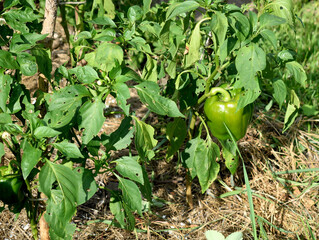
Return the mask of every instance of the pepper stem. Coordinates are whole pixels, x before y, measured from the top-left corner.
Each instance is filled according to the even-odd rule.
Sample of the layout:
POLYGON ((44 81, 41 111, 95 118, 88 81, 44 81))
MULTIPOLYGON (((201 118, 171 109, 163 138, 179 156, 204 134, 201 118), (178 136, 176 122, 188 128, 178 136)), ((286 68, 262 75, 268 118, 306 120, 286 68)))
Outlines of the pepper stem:
POLYGON ((226 102, 231 100, 231 96, 229 92, 223 88, 219 87, 215 87, 211 89, 208 95, 208 97, 214 96, 215 95, 220 94, 222 95, 221 99, 226 102))

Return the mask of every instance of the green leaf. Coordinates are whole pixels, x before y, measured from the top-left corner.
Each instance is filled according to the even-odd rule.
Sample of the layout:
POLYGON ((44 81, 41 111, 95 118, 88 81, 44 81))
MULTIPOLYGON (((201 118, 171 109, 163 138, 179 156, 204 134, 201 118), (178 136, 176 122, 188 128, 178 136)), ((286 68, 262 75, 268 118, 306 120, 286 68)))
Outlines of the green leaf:
POLYGON ((147 173, 145 168, 142 164, 141 166, 143 175, 143 180, 144 184, 139 184, 139 189, 140 187, 141 192, 145 198, 146 198, 148 202, 152 202, 152 187, 150 181, 148 177, 148 173, 147 173))
POLYGON ((315 116, 319 114, 318 107, 314 105, 304 104, 301 108, 303 112, 304 115, 307 116, 315 116))
POLYGON ((218 11, 216 11, 216 12, 212 17, 211 23, 212 27, 211 27, 217 38, 219 46, 221 46, 223 43, 225 39, 228 27, 228 20, 225 14, 218 11))
POLYGON ((21 73, 26 76, 32 76, 36 74, 38 70, 38 68, 35 57, 27 53, 23 52, 24 53, 19 53, 17 56, 17 62, 19 63, 20 67, 21 73))
POLYGON ((238 43, 235 38, 229 37, 227 38, 226 38, 222 45, 218 49, 220 57, 220 61, 223 62, 226 60, 227 56, 229 56, 235 49, 239 47, 238 43))
POLYGON ((222 153, 225 160, 225 164, 227 168, 233 176, 235 174, 239 165, 239 158, 236 152, 237 147, 236 142, 232 142, 232 141, 228 139, 223 141, 221 139, 220 142, 222 146, 222 153))
POLYGON ((91 97, 90 93, 86 87, 81 85, 70 85, 72 86, 67 86, 62 89, 59 91, 52 93, 54 94, 46 95, 46 98, 45 96, 46 101, 49 106, 49 111, 59 110, 64 111, 68 110, 73 108, 72 105, 80 106, 82 102, 81 98, 86 97, 91 97))
POLYGON ((75 75, 80 82, 85 83, 91 83, 98 79, 99 79, 99 77, 96 71, 90 66, 86 66, 82 67, 83 66, 78 66, 78 67, 68 70, 69 74, 75 74, 75 75))
POLYGON ((206 239, 209 240, 225 240, 225 239, 224 235, 217 231, 213 230, 209 230, 205 232, 206 239))
POLYGON ((216 179, 220 169, 220 165, 215 160, 219 158, 220 152, 219 148, 217 144, 209 140, 205 142, 203 141, 200 142, 195 151, 194 168, 195 166, 196 171, 201 187, 202 193, 206 192, 206 191, 215 180, 216 179))
POLYGON ((127 105, 127 99, 131 98, 130 97, 130 92, 128 86, 123 82, 119 82, 115 84, 114 83, 113 87, 116 92, 116 98, 118 106, 123 110, 126 116, 130 115, 129 114, 130 106, 130 104, 127 105))
POLYGON ((144 33, 149 33, 158 38, 159 38, 159 34, 161 30, 161 28, 160 24, 156 22, 150 21, 144 20, 146 21, 141 22, 138 27, 144 33))
POLYGON ((111 213, 113 214, 115 218, 118 222, 119 223, 121 228, 125 229, 126 225, 125 217, 125 213, 123 205, 120 197, 114 194, 114 192, 111 192, 110 202, 109 205, 111 213))
POLYGON ((294 26, 295 22, 295 19, 293 9, 293 4, 292 0, 275 0, 270 2, 265 6, 265 10, 271 10, 273 14, 279 17, 286 19, 289 25, 294 26))
POLYGON ((273 95, 274 99, 276 100, 279 105, 280 110, 282 106, 286 98, 287 94, 287 89, 285 83, 281 80, 277 80, 277 81, 273 83, 274 92, 273 95))
POLYGON ((260 34, 264 40, 269 41, 269 44, 270 42, 276 51, 277 49, 277 39, 276 34, 272 31, 268 29, 263 29, 260 33, 260 34))
POLYGON ((183 119, 179 118, 175 118, 174 121, 167 124, 166 135, 167 139, 169 140, 170 144, 167 150, 166 157, 167 158, 169 159, 171 157, 179 150, 183 143, 187 135, 187 128, 186 123, 183 119))
POLYGON ((10 114, 6 113, 0 113, 0 124, 3 124, 12 123, 12 119, 10 114))
POLYGON ((0 142, 0 160, 5 154, 5 152, 3 143, 0 142))
POLYGON ((55 130, 49 127, 45 126, 41 126, 37 128, 36 128, 34 132, 34 136, 38 139, 47 138, 51 138, 56 136, 60 134, 61 132, 55 130))
POLYGON ((78 178, 76 182, 78 184, 78 188, 77 205, 79 205, 83 204, 89 200, 97 191, 98 187, 95 181, 93 173, 89 170, 82 167, 78 167, 73 170, 73 171, 77 177, 78 178))
POLYGON ((77 111, 80 106, 81 106, 83 97, 90 97, 91 95, 87 88, 81 85, 73 85, 71 86, 67 86, 60 90, 51 94, 47 94, 45 98, 48 105, 49 105, 48 109, 49 111, 46 115, 44 119, 48 124, 52 128, 58 129, 63 127, 70 123, 77 111))
POLYGON ((84 144, 88 144, 88 143, 94 136, 98 134, 102 127, 105 120, 104 113, 105 104, 98 98, 94 98, 93 101, 94 102, 90 101, 85 102, 81 108, 79 110, 79 116, 78 121, 79 125, 79 129, 84 129, 82 136, 82 143, 84 144))
POLYGON ((5 0, 3 4, 3 6, 4 10, 8 9, 20 3, 19 0, 5 0))
POLYGON ((0 108, 3 112, 7 112, 7 101, 9 98, 10 91, 11 89, 11 85, 13 81, 12 77, 9 75, 5 75, 1 73, 0 74, 0 108))
POLYGON ((182 1, 184 2, 179 2, 171 4, 168 9, 166 13, 166 21, 175 17, 183 13, 184 13, 195 10, 196 9, 201 5, 195 1, 182 1))
POLYGON ((298 82, 302 87, 306 87, 306 84, 307 76, 304 69, 303 70, 303 66, 298 63, 299 62, 293 61, 292 62, 288 62, 286 63, 286 67, 289 73, 292 74, 296 82, 298 82))
POLYGON ((19 69, 19 67, 16 61, 11 53, 3 50, 0 50, 0 67, 6 68, 9 69, 19 69))
POLYGON ((201 42, 200 25, 203 20, 201 20, 201 21, 197 23, 190 37, 189 50, 188 54, 186 55, 186 59, 185 68, 189 67, 190 66, 194 63, 198 61, 200 58, 200 50, 201 42))
POLYGON ((106 16, 103 16, 95 18, 92 20, 88 22, 90 22, 94 24, 106 26, 108 26, 112 28, 116 28, 117 27, 114 21, 110 18, 106 16))
POLYGON ((135 121, 135 129, 136 133, 135 140, 135 145, 140 157, 144 161, 151 160, 154 156, 155 155, 152 149, 155 147, 158 141, 154 139, 154 128, 146 123, 139 120, 135 117, 133 117, 135 121))
POLYGON ((235 11, 230 14, 230 20, 228 21, 230 25, 235 33, 237 37, 240 41, 244 41, 249 34, 250 32, 250 23, 247 17, 243 14, 241 12, 235 11))
POLYGON ((141 101, 152 111, 160 115, 166 115, 170 117, 184 117, 184 116, 179 110, 175 102, 169 99, 164 97, 159 94, 160 92, 159 87, 157 83, 151 82, 144 82, 134 87, 138 90, 137 91, 141 101))
POLYGON ((107 16, 111 18, 112 19, 114 19, 116 14, 114 2, 113 4, 113 0, 104 0, 104 8, 107 12, 107 16))
POLYGON ((23 152, 21 163, 21 167, 24 180, 25 179, 27 178, 32 170, 37 164, 39 161, 42 154, 42 151, 32 146, 28 141, 24 141, 22 146, 23 152))
POLYGON ((138 157, 129 157, 125 156, 115 161, 116 162, 116 166, 115 168, 122 176, 130 179, 139 183, 143 185, 144 183, 143 174, 141 166, 137 163, 138 157))
POLYGON ((236 110, 243 108, 249 104, 251 104, 260 96, 261 92, 258 81, 256 81, 257 87, 253 89, 246 89, 244 93, 240 98, 238 102, 236 110))
POLYGON ((6 12, 2 15, 5 19, 8 25, 15 30, 17 30, 22 33, 24 34, 29 32, 29 28, 28 28, 26 23, 29 22, 31 22, 35 20, 40 18, 40 15, 38 15, 34 14, 33 9, 32 9, 28 7, 23 10, 21 9, 11 9, 10 11, 6 12))
POLYGON ((219 158, 219 146, 210 140, 205 141, 199 137, 196 138, 189 141, 185 150, 182 154, 182 160, 188 169, 193 179, 196 175, 198 178, 201 186, 202 192, 203 194, 209 187, 216 178, 220 168, 219 164, 215 161, 219 158))
POLYGON ((294 51, 288 50, 281 50, 283 51, 279 52, 277 56, 283 61, 285 62, 289 61, 293 61, 295 59, 296 53, 294 51))
POLYGON ((132 6, 128 9, 127 16, 128 20, 132 23, 134 23, 139 20, 143 17, 143 13, 144 13, 142 9, 139 6, 135 5, 133 6, 132 6))
POLYGON ((258 20, 258 16, 255 12, 251 11, 249 11, 249 20, 253 31, 254 33, 257 29, 258 20))
POLYGON ((69 224, 70 221, 75 213, 79 194, 78 193, 78 188, 79 186, 77 181, 78 179, 76 174, 69 168, 63 165, 60 165, 47 161, 40 171, 39 178, 40 191, 44 193, 48 197, 48 201, 46 203, 46 210, 45 219, 48 223, 50 227, 50 233, 52 230, 53 233, 61 238, 65 239, 65 236, 69 235, 73 228, 69 224), (52 184, 56 181, 57 187, 52 184))
POLYGON ((227 237, 226 238, 225 240, 243 240, 243 236, 242 232, 235 232, 231 234, 227 237))
POLYGON ((14 33, 11 40, 10 47, 10 52, 17 53, 27 50, 31 48, 37 44, 37 42, 46 38, 46 35, 43 35, 35 33, 28 33, 22 34, 14 33))
POLYGON ((260 29, 268 27, 272 27, 280 25, 286 23, 286 19, 278 16, 267 13, 263 13, 259 18, 260 25, 260 29))
POLYGON ((143 0, 143 10, 145 16, 149 11, 151 6, 152 0, 143 0))
POLYGON ((143 69, 142 75, 142 79, 149 81, 156 82, 157 82, 158 75, 157 70, 157 61, 151 57, 151 56, 147 54, 147 60, 145 65, 143 69))
POLYGON ((142 200, 140 191, 137 185, 133 182, 129 180, 122 178, 115 174, 115 175, 119 181, 119 189, 123 190, 122 191, 124 203, 127 204, 127 205, 131 211, 137 211, 137 212, 141 217, 142 215, 142 200))
POLYGON ((131 127, 131 117, 125 117, 122 121, 118 129, 110 134, 109 136, 103 135, 102 136, 102 144, 105 146, 106 150, 104 151, 108 152, 111 150, 120 150, 128 147, 131 142, 133 137, 134 131, 131 127))
POLYGON ((24 133, 22 128, 18 125, 13 123, 5 123, 7 124, 3 125, 3 130, 8 132, 9 133, 14 135, 18 135, 20 134, 22 135, 24 133))
POLYGON ((47 79, 51 79, 52 64, 50 50, 40 49, 32 49, 31 51, 32 55, 36 57, 36 61, 38 66, 39 71, 44 74, 47 79))
MULTIPOLYGON (((156 72, 157 61, 149 56, 148 54, 153 55, 152 51, 149 44, 148 44, 144 38, 140 37, 134 37, 134 38, 129 41, 129 42, 137 51, 142 52, 147 54, 147 60, 146 67, 144 67, 148 72, 153 70, 154 66, 155 66, 154 72, 155 70, 156 72)), ((144 77, 143 78, 147 79, 150 77, 144 77)), ((143 74, 145 75, 144 71, 143 74)))
POLYGON ((23 85, 17 82, 19 81, 14 81, 12 85, 11 83, 11 88, 9 104, 7 104, 7 112, 13 114, 14 114, 22 110, 22 105, 21 107, 22 101, 26 94, 26 90, 23 85))
POLYGON ((195 139, 191 139, 189 142, 188 141, 185 149, 182 153, 182 159, 181 157, 184 166, 188 169, 191 177, 193 180, 197 175, 196 170, 194 165, 195 159, 195 152, 197 148, 197 147, 200 143, 201 139, 199 138, 193 138, 195 139))
MULTIPOLYGON (((73 223, 68 223, 70 222, 63 223, 61 220, 57 219, 53 219, 56 221, 52 221, 51 224, 52 225, 56 226, 54 227, 50 227, 49 230, 50 239, 53 240, 71 240, 73 239, 73 235, 76 229, 76 225, 73 223)), ((45 213, 45 220, 47 216, 45 213)), ((59 192, 58 194, 60 194, 59 192)))
MULTIPOLYGON (((100 41, 113 41, 116 37, 116 31, 114 29, 108 28, 106 29, 101 29, 101 32, 96 34, 93 38, 93 40, 100 41)), ((82 50, 82 47, 81 48, 82 50)))
POLYGON ((77 146, 73 143, 69 143, 68 140, 65 139, 65 140, 59 143, 54 143, 53 146, 59 150, 62 154, 69 158, 82 158, 84 157, 77 146))
POLYGON ((122 63, 124 55, 123 51, 121 47, 117 45, 112 43, 104 42, 93 52, 89 54, 86 54, 85 59, 89 64, 90 65, 97 68, 107 72, 111 71, 113 68, 122 63))
MULTIPOLYGON (((253 82, 255 79, 256 73, 265 69, 266 65, 266 55, 264 51, 259 46, 255 44, 250 44, 252 45, 242 47, 238 52, 237 56, 235 60, 236 69, 237 69, 239 76, 239 81, 241 82, 241 86, 245 86, 249 82, 255 85, 257 85, 253 82)), ((247 89, 249 88, 252 89, 256 87, 245 87, 247 89)))
POLYGON ((285 115, 284 123, 284 127, 283 132, 284 132, 292 125, 296 118, 298 114, 298 110, 300 107, 300 101, 294 90, 291 90, 290 92, 288 105, 287 108, 285 115))

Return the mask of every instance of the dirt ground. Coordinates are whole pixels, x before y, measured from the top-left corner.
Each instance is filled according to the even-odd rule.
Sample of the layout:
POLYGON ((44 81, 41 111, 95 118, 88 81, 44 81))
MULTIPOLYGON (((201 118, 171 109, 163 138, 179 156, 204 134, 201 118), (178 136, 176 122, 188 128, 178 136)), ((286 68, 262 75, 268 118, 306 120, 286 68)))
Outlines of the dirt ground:
MULTIPOLYGON (((179 239, 205 239, 205 231, 210 230, 218 230, 226 236, 236 231, 242 231, 245 239, 253 239, 251 229, 250 210, 246 193, 242 165, 235 176, 235 186, 231 185, 229 170, 222 167, 218 178, 205 194, 201 194, 199 183, 196 179, 192 184, 194 206, 191 210, 186 203, 185 170, 179 165, 176 157, 170 161, 166 161, 163 153, 150 163, 149 169, 155 172, 149 171, 153 186, 154 199, 157 199, 155 206, 141 218, 136 215, 136 232, 129 232, 108 225, 113 218, 108 207, 108 192, 100 190, 86 203, 78 207, 77 213, 73 220, 77 227, 74 239, 84 240, 89 239, 127 240, 134 239, 146 240, 179 239), (234 190, 238 190, 237 195, 231 194, 234 190)), ((259 221, 257 225, 261 223, 269 239, 277 240, 290 239, 310 239, 310 228, 315 236, 319 237, 318 196, 318 184, 319 176, 316 171, 278 175, 274 173, 303 168, 319 169, 319 159, 317 135, 305 132, 298 128, 305 120, 301 119, 285 134, 281 133, 283 125, 277 120, 280 113, 274 112, 272 118, 268 117, 261 111, 256 111, 251 125, 245 138, 240 141, 239 147, 243 156, 253 194, 254 209, 259 221)), ((31 230, 24 210, 18 217, 5 209, 0 215, 0 240, 11 240, 32 239, 31 230)), ((53 58, 53 67, 55 68, 68 61, 68 47, 65 43, 64 34, 58 26, 52 54, 53 58)), ((106 133, 111 133, 119 127, 122 117, 118 115, 107 118, 102 131, 106 133)), ((113 177, 106 174, 99 176, 96 180, 100 186, 107 186, 116 187, 117 183, 113 177)), ((131 103, 139 118, 145 114, 146 108, 134 97, 136 93, 132 90, 131 103)), ((37 77, 23 79, 25 84, 33 92, 37 87, 37 77)), ((116 107, 114 99, 110 95, 108 99, 110 107, 116 107)), ((127 152, 114 153, 114 158, 127 152)), ((146 121, 153 121, 152 114, 146 121)), ((311 119, 307 119, 309 123, 316 123, 311 119)))

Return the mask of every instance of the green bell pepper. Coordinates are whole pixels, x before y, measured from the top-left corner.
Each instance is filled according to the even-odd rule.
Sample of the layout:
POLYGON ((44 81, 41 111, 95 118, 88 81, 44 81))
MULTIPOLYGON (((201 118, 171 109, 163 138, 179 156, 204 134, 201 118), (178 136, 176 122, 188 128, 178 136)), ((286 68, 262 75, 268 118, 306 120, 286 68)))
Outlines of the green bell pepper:
POLYGON ((0 166, 0 200, 4 202, 2 203, 9 204, 16 204, 22 202, 24 198, 24 193, 23 188, 25 187, 23 179, 21 175, 8 173, 8 169, 6 166, 2 166, 1 168, 0 166))
POLYGON ((207 118, 207 124, 213 136, 220 140, 232 139, 228 132, 225 126, 226 125, 234 137, 236 141, 237 141, 245 136, 248 126, 252 118, 253 106, 254 105, 250 104, 241 109, 237 111, 237 105, 241 95, 243 94, 241 90, 231 90, 229 91, 221 87, 213 87, 210 91, 204 105, 204 111, 207 118))

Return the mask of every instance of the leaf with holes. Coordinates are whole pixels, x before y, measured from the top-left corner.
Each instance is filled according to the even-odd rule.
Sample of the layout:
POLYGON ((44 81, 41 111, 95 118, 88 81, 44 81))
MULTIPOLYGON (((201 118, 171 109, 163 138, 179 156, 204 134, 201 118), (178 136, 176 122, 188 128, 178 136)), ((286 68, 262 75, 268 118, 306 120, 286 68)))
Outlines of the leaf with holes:
POLYGON ((78 191, 77 204, 80 205, 86 202, 97 192, 98 188, 98 187, 95 181, 93 173, 88 169, 86 169, 82 167, 78 167, 73 170, 73 171, 77 177, 78 191))
POLYGON ((237 143, 232 141, 229 139, 225 140, 219 140, 222 146, 222 154, 225 160, 225 164, 228 169, 233 176, 236 172, 239 165, 239 158, 236 153, 237 147, 237 143))
POLYGON ((91 95, 87 88, 81 85, 74 85, 72 86, 68 86, 59 91, 55 92, 52 94, 47 94, 45 98, 49 106, 48 108, 49 112, 46 115, 44 119, 48 124, 51 128, 58 129, 63 127, 70 123, 76 113, 78 108, 81 106, 83 97, 87 97, 91 95))
POLYGON ((129 157, 125 156, 115 161, 116 162, 116 166, 115 169, 124 177, 126 177, 143 185, 144 183, 143 174, 141 166, 137 163, 138 157, 129 157))
POLYGON ((265 6, 265 10, 272 10, 272 13, 277 16, 282 18, 286 19, 289 24, 289 25, 294 26, 295 22, 295 19, 293 10, 294 6, 292 0, 273 0, 275 1, 271 1, 265 6))
MULTIPOLYGON (((240 86, 247 86, 247 83, 251 82, 255 80, 256 73, 265 69, 266 65, 266 55, 264 51, 256 44, 250 44, 252 45, 245 46, 240 49, 237 54, 235 61, 236 68, 238 72, 239 76, 240 86)), ((247 89, 253 89, 256 87, 244 87, 247 89)))
POLYGON ((4 75, 4 74, 0 72, 0 108, 3 112, 7 112, 7 101, 9 98, 10 91, 11 89, 11 85, 13 81, 12 77, 9 75, 4 75))
POLYGON ((68 71, 70 75, 74 74, 80 82, 85 83, 91 83, 98 79, 99 79, 99 77, 96 71, 90 66, 83 66, 85 67, 78 66, 78 67, 71 69, 68 71))

